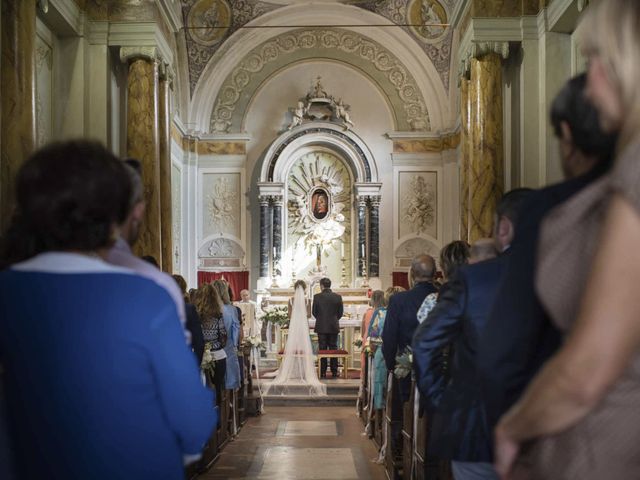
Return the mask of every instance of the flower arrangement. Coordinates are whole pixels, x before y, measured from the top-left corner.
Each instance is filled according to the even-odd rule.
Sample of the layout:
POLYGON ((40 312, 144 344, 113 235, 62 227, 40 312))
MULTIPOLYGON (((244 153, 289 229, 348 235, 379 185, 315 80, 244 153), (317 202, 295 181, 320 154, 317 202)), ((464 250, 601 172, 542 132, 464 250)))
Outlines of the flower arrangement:
POLYGON ((361 348, 363 344, 361 337, 353 342, 353 345, 358 348, 361 348))
POLYGON ((412 352, 411 348, 407 346, 404 351, 401 355, 396 356, 396 364, 394 370, 394 374, 396 378, 401 379, 407 377, 411 373, 412 369, 412 365, 413 359, 412 352))
POLYGON ((207 379, 210 384, 213 384, 213 379, 215 371, 215 361, 211 352, 212 343, 208 341, 205 345, 202 361, 200 366, 201 370, 207 379))
POLYGON ((266 351, 266 345, 262 340, 260 335, 255 335, 244 338, 242 346, 247 349, 257 348, 261 351, 266 351))
POLYGON ((264 322, 269 322, 275 325, 278 325, 282 328, 288 328, 289 324, 289 320, 287 311, 287 307, 268 307, 263 311, 265 312, 261 319, 264 322))

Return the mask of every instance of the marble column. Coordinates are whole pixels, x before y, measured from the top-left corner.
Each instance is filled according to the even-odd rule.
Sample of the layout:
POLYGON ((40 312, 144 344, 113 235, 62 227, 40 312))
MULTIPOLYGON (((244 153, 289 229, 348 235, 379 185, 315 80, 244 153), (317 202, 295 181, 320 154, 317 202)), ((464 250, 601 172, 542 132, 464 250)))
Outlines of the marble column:
POLYGON ((260 277, 269 277, 269 250, 270 244, 269 240, 271 227, 271 221, 270 200, 269 196, 263 195, 259 196, 260 206, 260 269, 259 267, 260 277))
POLYGON ((272 267, 273 268, 272 275, 275 276, 279 276, 281 272, 281 267, 280 263, 282 258, 282 210, 283 200, 282 196, 276 195, 272 197, 273 230, 272 235, 273 248, 272 267))
POLYGON ((160 217, 162 264, 163 270, 169 273, 173 273, 173 249, 171 180, 170 121, 171 123, 170 102, 171 75, 167 64, 161 64, 159 80, 159 120, 158 125, 159 145, 160 202, 161 218, 160 217))
POLYGON ((470 85, 471 111, 470 133, 472 149, 470 157, 469 190, 470 197, 469 212, 469 241, 473 242, 479 238, 491 236, 495 208, 503 192, 504 184, 503 165, 504 161, 503 142, 503 104, 502 81, 502 58, 497 53, 489 52, 471 60, 471 81, 470 85))
POLYGON ((365 261, 366 247, 366 198, 361 196, 362 197, 358 197, 358 245, 357 251, 358 267, 357 275, 362 277, 363 271, 363 265, 365 261))
POLYGON ((139 160, 142 165, 143 189, 146 206, 144 219, 141 226, 139 237, 134 249, 137 255, 153 255, 162 267, 161 233, 160 174, 158 120, 158 69, 155 48, 151 47, 136 48, 132 47, 122 47, 120 53, 122 61, 128 62, 127 107, 127 155, 139 160))
POLYGON ((20 167, 35 148, 36 134, 35 109, 35 57, 36 1, 0 0, 1 51, 0 74, 0 106, 0 225, 3 229, 9 224, 15 204, 15 178, 20 167))
POLYGON ((471 112, 470 103, 469 80, 463 75, 460 84, 461 110, 461 142, 460 181, 460 239, 467 242, 469 238, 469 224, 468 220, 469 206, 469 171, 471 147, 470 128, 470 118, 471 112))
POLYGON ((380 196, 371 196, 370 199, 369 222, 369 253, 368 276, 371 277, 379 277, 379 218, 380 196))

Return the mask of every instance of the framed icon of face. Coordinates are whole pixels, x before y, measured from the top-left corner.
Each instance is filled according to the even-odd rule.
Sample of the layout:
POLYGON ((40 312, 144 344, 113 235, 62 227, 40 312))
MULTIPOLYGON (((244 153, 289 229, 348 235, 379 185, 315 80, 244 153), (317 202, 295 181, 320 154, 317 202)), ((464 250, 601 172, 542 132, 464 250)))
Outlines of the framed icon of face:
POLYGON ((311 214, 313 218, 319 221, 324 220, 328 216, 330 209, 330 198, 328 192, 323 188, 318 188, 313 190, 312 191, 310 197, 310 207, 311 214))

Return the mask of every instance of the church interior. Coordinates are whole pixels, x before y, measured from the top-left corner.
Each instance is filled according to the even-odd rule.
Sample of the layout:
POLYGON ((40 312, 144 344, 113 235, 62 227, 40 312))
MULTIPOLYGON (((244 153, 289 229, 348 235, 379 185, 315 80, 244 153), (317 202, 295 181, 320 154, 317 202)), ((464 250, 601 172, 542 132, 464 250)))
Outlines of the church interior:
POLYGON ((246 291, 251 310, 240 305, 243 322, 239 347, 242 386, 217 392, 218 427, 195 462, 184 462, 185 478, 404 479, 499 478, 463 476, 426 452, 428 415, 423 417, 416 383, 400 417, 393 399, 399 393, 389 386, 384 407, 374 409, 374 379, 363 317, 371 305, 372 293, 396 286, 412 289, 415 259, 424 254, 437 260, 435 279, 439 279, 443 247, 456 241, 474 243, 495 236, 496 211, 504 194, 515 189, 539 189, 564 180, 558 133, 548 118, 552 103, 569 79, 585 72, 589 63, 579 44, 578 25, 595 0, 1 0, 0 218, 3 230, 10 224, 16 202, 16 177, 31 154, 48 144, 76 139, 97 140, 118 158, 139 161, 144 212, 133 253, 155 257, 160 271, 184 277, 187 291, 224 279, 235 301, 246 291), (323 349, 316 333, 311 335, 319 378, 321 358, 339 362, 339 379, 323 379, 327 392, 321 399, 267 394, 264 390, 283 363, 296 281, 306 281, 308 299, 322 291, 322 278, 328 278, 344 303, 337 344, 323 349))

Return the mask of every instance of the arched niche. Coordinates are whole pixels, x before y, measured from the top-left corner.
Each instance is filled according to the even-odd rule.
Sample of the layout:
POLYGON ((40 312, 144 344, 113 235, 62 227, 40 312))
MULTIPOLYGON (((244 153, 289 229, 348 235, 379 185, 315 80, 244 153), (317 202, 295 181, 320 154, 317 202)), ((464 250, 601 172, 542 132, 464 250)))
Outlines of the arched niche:
POLYGON ((267 183, 284 184, 293 163, 298 157, 301 150, 308 150, 316 146, 326 148, 333 151, 347 162, 356 183, 378 183, 378 170, 373 154, 361 138, 352 131, 345 130, 342 126, 327 122, 311 122, 299 126, 279 136, 271 145, 265 154, 261 169, 260 178, 260 183, 267 183))

